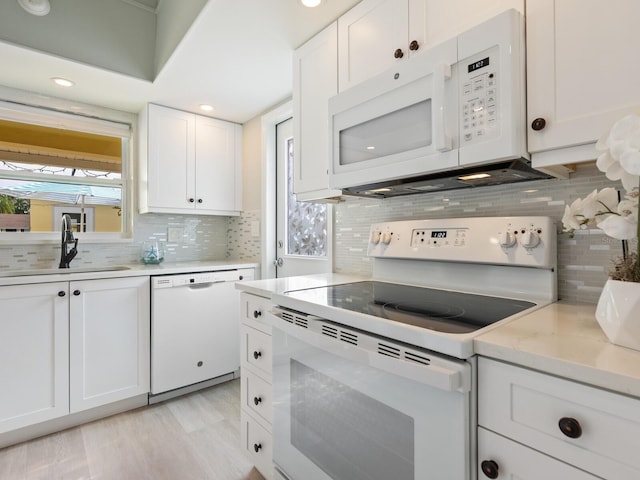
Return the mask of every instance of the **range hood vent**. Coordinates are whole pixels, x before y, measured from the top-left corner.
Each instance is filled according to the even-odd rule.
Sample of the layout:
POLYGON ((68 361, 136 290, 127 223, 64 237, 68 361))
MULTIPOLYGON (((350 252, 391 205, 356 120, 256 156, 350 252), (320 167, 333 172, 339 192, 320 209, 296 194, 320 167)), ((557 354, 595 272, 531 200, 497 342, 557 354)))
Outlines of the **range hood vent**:
POLYGON ((384 198, 407 195, 418 194, 495 185, 553 178, 549 175, 531 168, 525 160, 517 159, 504 162, 418 176, 409 178, 392 180, 378 183, 346 188, 342 190, 343 195, 349 195, 373 198, 384 198))

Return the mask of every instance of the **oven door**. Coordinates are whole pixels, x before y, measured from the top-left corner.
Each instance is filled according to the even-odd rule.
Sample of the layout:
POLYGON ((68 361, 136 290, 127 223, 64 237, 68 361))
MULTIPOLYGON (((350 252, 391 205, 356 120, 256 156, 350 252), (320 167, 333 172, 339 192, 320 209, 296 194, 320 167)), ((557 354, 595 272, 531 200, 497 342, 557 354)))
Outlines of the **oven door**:
POLYGON ((456 73, 457 43, 454 39, 396 66, 384 73, 343 92, 329 100, 330 150, 332 157, 329 180, 331 188, 346 188, 450 169, 458 166, 457 136, 457 80, 456 73))
MULTIPOLYGON (((349 334, 339 333, 338 340, 280 320, 273 323, 273 347, 274 420, 273 424, 275 468, 292 480, 415 480, 420 479, 461 480, 470 478, 471 452, 470 390, 471 365, 465 362, 445 359, 426 365, 394 358, 347 343, 349 334)), ((388 345, 382 349, 393 348, 393 342, 384 341, 388 345)))

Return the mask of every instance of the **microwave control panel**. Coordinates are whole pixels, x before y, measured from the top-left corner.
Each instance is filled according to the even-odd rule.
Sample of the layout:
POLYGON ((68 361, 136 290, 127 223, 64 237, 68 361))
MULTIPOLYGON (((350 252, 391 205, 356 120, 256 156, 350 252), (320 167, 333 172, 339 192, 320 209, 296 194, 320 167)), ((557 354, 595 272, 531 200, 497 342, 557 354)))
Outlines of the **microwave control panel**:
POLYGON ((499 97, 499 47, 495 46, 471 57, 465 59, 459 63, 460 82, 461 128, 461 147, 485 141, 498 135, 500 118, 498 101, 499 97))

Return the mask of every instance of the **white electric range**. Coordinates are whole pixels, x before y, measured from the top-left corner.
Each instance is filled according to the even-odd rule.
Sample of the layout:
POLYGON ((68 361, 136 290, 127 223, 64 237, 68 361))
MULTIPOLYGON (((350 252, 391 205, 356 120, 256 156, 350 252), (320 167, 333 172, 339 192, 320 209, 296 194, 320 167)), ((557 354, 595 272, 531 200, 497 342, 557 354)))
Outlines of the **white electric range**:
POLYGON ((414 480, 425 478, 460 480, 475 479, 475 364, 473 337, 544 306, 556 300, 556 226, 549 217, 478 217, 379 223, 371 226, 368 255, 375 258, 372 280, 286 292, 271 297, 278 306, 269 317, 274 329, 274 462, 279 473, 292 480, 366 480, 379 479, 414 480))

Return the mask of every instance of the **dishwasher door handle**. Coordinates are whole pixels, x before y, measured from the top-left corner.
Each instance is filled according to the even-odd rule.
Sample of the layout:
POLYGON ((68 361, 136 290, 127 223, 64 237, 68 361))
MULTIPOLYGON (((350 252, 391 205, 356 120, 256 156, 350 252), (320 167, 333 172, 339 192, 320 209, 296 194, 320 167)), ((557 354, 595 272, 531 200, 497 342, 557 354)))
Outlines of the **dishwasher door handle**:
POLYGON ((226 280, 216 280, 209 282, 201 283, 187 284, 186 286, 191 289, 205 289, 217 284, 226 283, 226 280))

